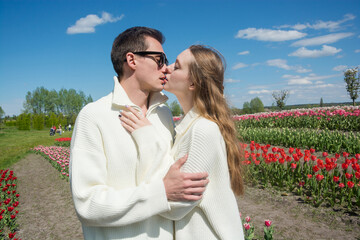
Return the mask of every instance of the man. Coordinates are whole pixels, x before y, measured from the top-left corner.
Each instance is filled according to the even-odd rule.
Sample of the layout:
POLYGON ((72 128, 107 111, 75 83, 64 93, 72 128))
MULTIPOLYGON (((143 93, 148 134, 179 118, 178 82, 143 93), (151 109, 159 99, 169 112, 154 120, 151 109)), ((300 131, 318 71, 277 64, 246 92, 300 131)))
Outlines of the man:
POLYGON ((118 76, 114 78, 114 89, 112 93, 84 107, 78 115, 73 133, 71 145, 70 176, 71 188, 76 212, 81 222, 85 239, 173 239, 173 225, 171 221, 161 217, 158 214, 169 210, 168 200, 177 201, 195 201, 200 199, 208 181, 206 173, 181 173, 180 168, 186 159, 182 158, 171 166, 164 179, 150 175, 149 167, 164 168, 166 163, 161 163, 161 159, 153 159, 153 166, 140 157, 139 151, 143 149, 153 149, 143 145, 152 144, 147 142, 136 145, 133 137, 140 142, 144 134, 152 134, 165 140, 163 146, 157 146, 170 148, 173 141, 173 125, 171 113, 164 103, 168 98, 160 92, 165 82, 166 56, 163 51, 162 44, 164 40, 163 35, 157 30, 144 27, 134 27, 123 32, 114 40, 111 56, 114 68, 118 76), (126 111, 126 106, 131 106, 139 111, 140 116, 146 116, 153 126, 136 132, 131 135, 121 126, 118 117, 120 111, 126 111))

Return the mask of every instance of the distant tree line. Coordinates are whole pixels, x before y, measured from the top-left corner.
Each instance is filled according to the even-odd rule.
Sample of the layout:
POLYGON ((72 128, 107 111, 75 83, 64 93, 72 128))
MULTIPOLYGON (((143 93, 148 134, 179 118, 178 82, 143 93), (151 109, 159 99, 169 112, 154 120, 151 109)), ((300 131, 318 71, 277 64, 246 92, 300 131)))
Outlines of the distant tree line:
POLYGON ((94 101, 90 95, 86 96, 82 91, 77 92, 76 90, 72 89, 67 90, 63 88, 58 93, 55 89, 50 91, 43 87, 38 87, 32 92, 29 91, 27 92, 25 101, 23 105, 24 109, 24 113, 41 114, 48 115, 52 113, 58 114, 62 113, 62 114, 67 116, 76 114, 88 103, 94 101))
POLYGON ((61 124, 63 128, 71 124, 73 125, 80 110, 87 104, 93 101, 92 97, 90 95, 86 96, 82 91, 77 92, 75 89, 61 89, 58 93, 55 89, 50 91, 43 87, 37 87, 33 92, 28 91, 23 106, 24 108, 23 113, 18 116, 9 117, 5 117, 5 124, 8 126, 16 126, 20 130, 29 130, 32 128, 37 130, 41 130, 45 127, 49 128, 53 126, 57 127, 61 124))

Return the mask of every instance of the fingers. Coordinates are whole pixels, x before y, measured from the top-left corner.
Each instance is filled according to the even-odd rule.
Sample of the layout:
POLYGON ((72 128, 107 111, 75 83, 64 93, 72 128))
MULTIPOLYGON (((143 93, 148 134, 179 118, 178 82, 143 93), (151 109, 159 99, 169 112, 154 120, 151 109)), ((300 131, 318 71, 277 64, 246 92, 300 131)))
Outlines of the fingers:
POLYGON ((137 111, 133 108, 131 106, 127 106, 127 109, 138 119, 142 119, 143 117, 142 113, 138 111, 137 111))
POLYGON ((208 173, 204 172, 199 172, 197 173, 183 173, 184 177, 184 179, 187 179, 195 181, 202 180, 206 179, 208 177, 208 173))
POLYGON ((186 162, 188 155, 187 153, 186 155, 185 155, 176 161, 173 165, 180 169, 184 164, 186 162))
POLYGON ((123 121, 125 119, 127 119, 133 122, 133 123, 137 123, 139 121, 138 117, 137 117, 133 114, 129 112, 123 111, 122 110, 120 119, 123 121))

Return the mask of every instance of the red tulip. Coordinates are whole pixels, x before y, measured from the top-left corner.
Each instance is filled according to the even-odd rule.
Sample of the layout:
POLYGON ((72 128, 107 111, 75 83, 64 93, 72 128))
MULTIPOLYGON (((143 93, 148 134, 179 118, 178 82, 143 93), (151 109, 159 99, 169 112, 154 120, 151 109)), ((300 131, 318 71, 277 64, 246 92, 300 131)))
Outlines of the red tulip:
POLYGON ((316 175, 316 180, 318 181, 322 181, 320 180, 324 179, 324 176, 319 174, 316 175))
POLYGON ((354 187, 354 183, 352 181, 348 181, 347 184, 349 188, 353 188, 354 187))
POLYGON ((269 220, 265 220, 265 225, 266 227, 270 227, 272 223, 273 222, 269 220))
POLYGON ((296 163, 291 163, 291 167, 292 169, 296 169, 297 165, 296 163))
POLYGON ((313 177, 311 176, 313 175, 309 174, 307 175, 308 179, 311 179, 313 177))
POLYGON ((246 222, 250 222, 251 220, 251 219, 248 215, 245 219, 246 222))
POLYGON ((345 186, 344 183, 339 183, 339 187, 342 188, 346 187, 345 186))
POLYGON ((10 233, 8 234, 10 239, 11 239, 15 236, 16 232, 12 233, 10 233))
POLYGON ((343 162, 342 167, 345 171, 348 167, 348 164, 344 163, 343 162))
POLYGON ((338 182, 339 181, 339 177, 338 176, 334 176, 333 179, 334 182, 338 182))
POLYGON ((323 157, 327 157, 328 155, 328 153, 327 152, 323 152, 322 155, 323 157))
POLYGON ((360 171, 358 171, 355 173, 355 177, 358 179, 360 179, 360 171))
POLYGON ((345 174, 346 178, 350 180, 353 176, 352 174, 346 173, 345 174))
POLYGON ((320 170, 318 166, 316 165, 312 167, 314 168, 313 169, 314 173, 318 172, 320 170))
POLYGON ((245 223, 244 226, 245 230, 249 230, 250 229, 250 225, 247 223, 245 223))

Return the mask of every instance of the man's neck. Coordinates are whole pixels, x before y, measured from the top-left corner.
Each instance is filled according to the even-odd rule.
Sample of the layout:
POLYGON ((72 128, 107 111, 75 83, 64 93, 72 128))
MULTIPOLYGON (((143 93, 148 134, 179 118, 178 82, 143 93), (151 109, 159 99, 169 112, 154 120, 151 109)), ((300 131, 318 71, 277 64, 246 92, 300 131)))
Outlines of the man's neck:
POLYGON ((140 89, 139 86, 132 84, 136 81, 132 81, 129 79, 125 80, 122 80, 120 83, 123 88, 131 101, 142 109, 143 113, 147 113, 146 112, 148 108, 150 93, 149 91, 145 91, 140 89))

